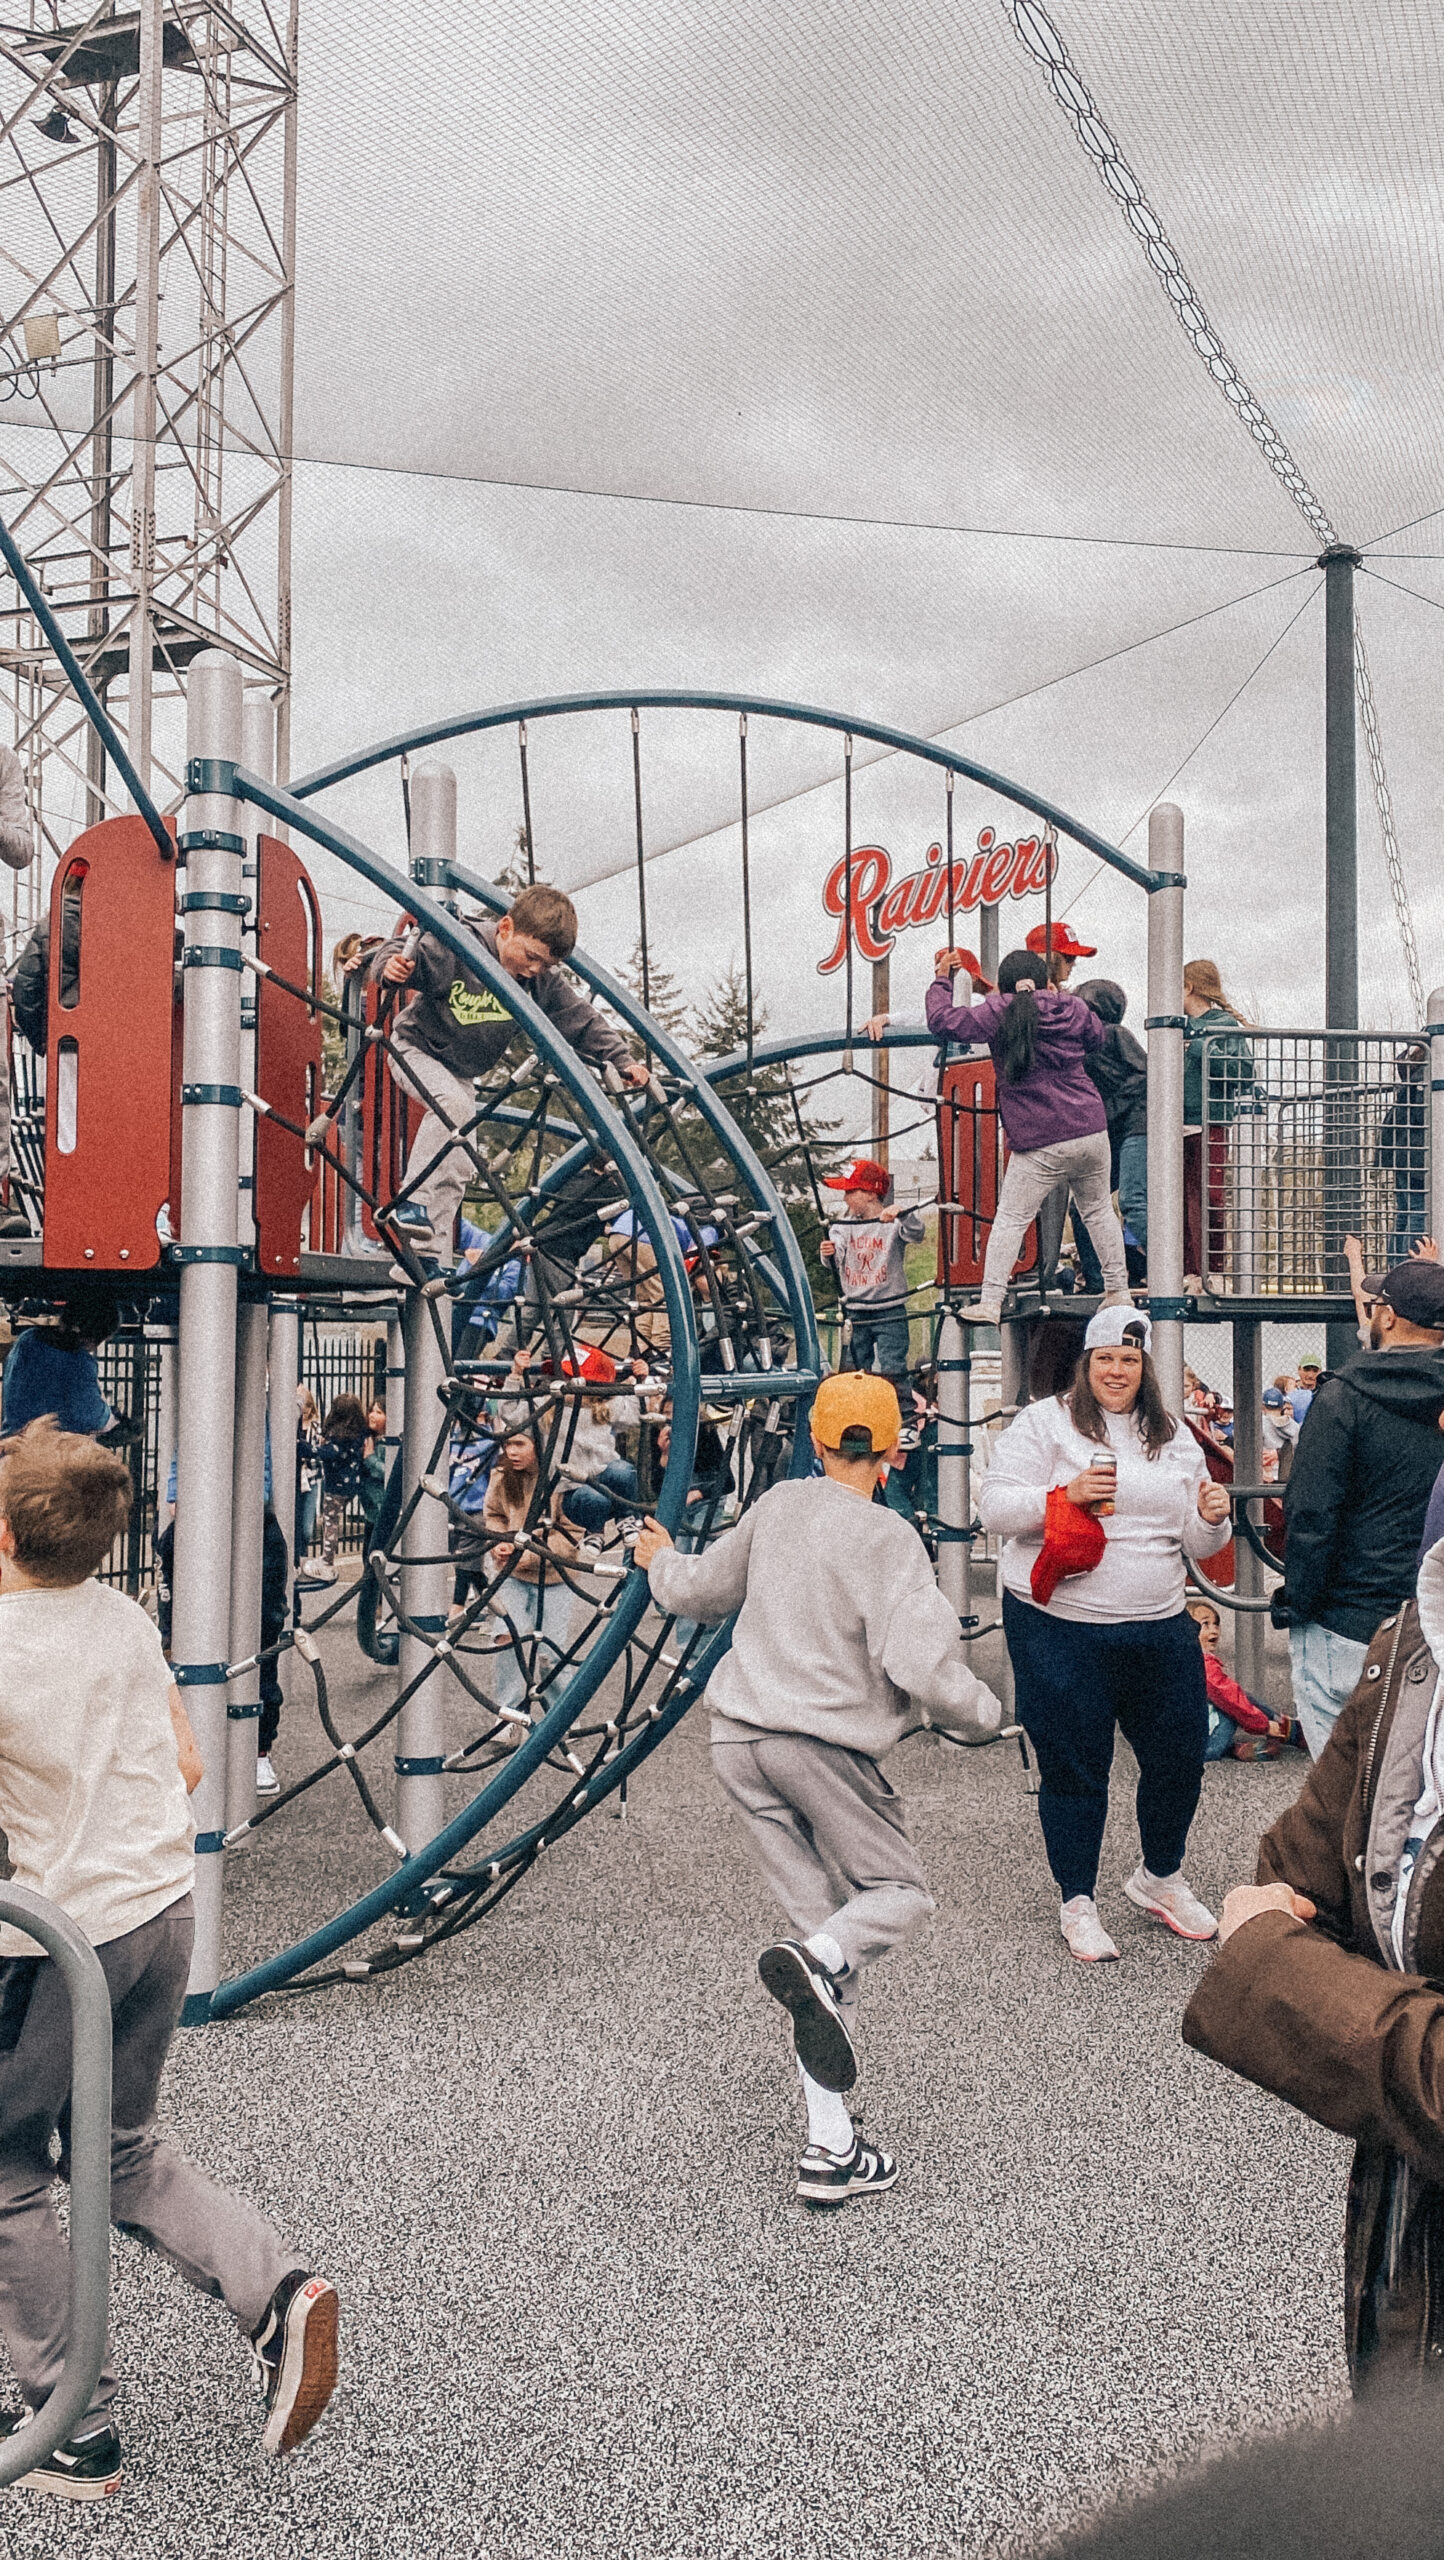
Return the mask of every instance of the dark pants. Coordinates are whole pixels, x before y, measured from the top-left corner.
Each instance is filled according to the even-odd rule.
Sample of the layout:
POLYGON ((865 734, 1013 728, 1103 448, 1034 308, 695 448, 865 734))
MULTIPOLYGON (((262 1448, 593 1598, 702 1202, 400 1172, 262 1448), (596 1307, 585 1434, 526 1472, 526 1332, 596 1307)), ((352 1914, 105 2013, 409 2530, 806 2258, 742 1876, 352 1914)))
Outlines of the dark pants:
POLYGON ((1184 1611, 1166 1620, 1087 1624, 1062 1619, 1004 1592, 1004 1628, 1015 1680, 1016 1709, 1037 1757, 1041 1781, 1039 1807, 1048 1859, 1063 1900, 1094 1893, 1106 1821, 1115 1726, 1123 1732, 1139 1763, 1137 1814, 1144 1862, 1154 1876, 1170 1876, 1182 1866, 1191 1819, 1198 1804, 1208 1726, 1204 1666, 1194 1623, 1184 1611))
POLYGON ((881 1374, 896 1381, 906 1376, 908 1366, 909 1324, 906 1309, 901 1307, 867 1312, 849 1310, 851 1328, 850 1365, 856 1371, 871 1372, 876 1352, 877 1367, 881 1374))
POLYGON ((584 1483, 570 1488, 563 1497, 562 1512, 564 1517, 590 1534, 603 1530, 616 1513, 635 1513, 639 1507, 639 1485, 637 1471, 631 1463, 619 1458, 584 1483))

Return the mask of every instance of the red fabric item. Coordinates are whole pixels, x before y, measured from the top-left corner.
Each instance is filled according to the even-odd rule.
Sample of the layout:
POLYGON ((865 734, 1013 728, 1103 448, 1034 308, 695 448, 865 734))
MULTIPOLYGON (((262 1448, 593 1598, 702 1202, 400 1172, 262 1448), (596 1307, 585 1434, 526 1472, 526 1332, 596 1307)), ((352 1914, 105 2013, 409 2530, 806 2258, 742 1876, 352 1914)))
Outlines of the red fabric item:
POLYGON ((1035 1603, 1046 1608, 1061 1580, 1093 1570, 1102 1559, 1107 1543, 1103 1522, 1071 1501, 1064 1487, 1056 1486, 1047 1493, 1043 1545, 1031 1571, 1030 1586, 1035 1603))
POLYGON ((825 1177, 823 1186, 843 1192, 860 1191, 868 1193, 884 1201, 891 1186, 891 1176, 885 1167, 874 1159, 858 1158, 847 1172, 834 1177, 825 1177))
POLYGON ((1205 1649, 1204 1657, 1208 1702, 1246 1731, 1257 1734, 1267 1734, 1270 1718, 1231 1677, 1216 1654, 1205 1649))
POLYGON ((589 1347, 584 1354, 578 1373, 570 1357, 562 1361, 562 1374, 568 1376, 579 1374, 584 1381, 601 1384, 614 1383, 618 1374, 615 1362, 605 1353, 594 1347, 589 1347))

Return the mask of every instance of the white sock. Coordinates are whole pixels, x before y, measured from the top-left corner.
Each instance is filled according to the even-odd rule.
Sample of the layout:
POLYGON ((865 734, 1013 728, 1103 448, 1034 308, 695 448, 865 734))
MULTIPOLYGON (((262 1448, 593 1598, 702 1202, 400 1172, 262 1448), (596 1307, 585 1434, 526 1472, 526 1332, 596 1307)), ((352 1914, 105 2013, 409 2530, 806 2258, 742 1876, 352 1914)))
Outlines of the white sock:
POLYGON ((818 1930, 804 1942, 806 1948, 831 1974, 840 1975, 847 1971, 845 1955, 838 1942, 826 1931, 818 1930))
POLYGON ((798 2067, 807 2109, 809 2143, 821 2147, 837 2157, 845 2158, 853 2148, 856 2133, 843 2095, 825 2089, 811 2079, 799 2062, 798 2067))

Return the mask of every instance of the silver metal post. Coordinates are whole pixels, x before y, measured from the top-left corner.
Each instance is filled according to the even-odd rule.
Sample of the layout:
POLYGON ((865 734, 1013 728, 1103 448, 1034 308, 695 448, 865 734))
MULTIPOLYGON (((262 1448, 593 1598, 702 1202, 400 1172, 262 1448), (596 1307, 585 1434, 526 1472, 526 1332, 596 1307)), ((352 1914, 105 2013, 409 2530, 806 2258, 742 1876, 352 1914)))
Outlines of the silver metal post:
POLYGON ((1029 1332, 1025 1322, 1005 1322, 999 1329, 1000 1353, 1000 1407, 1010 1415, 1028 1402, 1027 1381, 1029 1332))
MULTIPOLYGON (((441 1826, 445 1807, 440 1765, 446 1748, 444 1714, 447 1678, 438 1665, 400 1712, 397 1752, 397 1828, 410 1853, 424 1845, 441 1826)), ((429 1305, 414 1290, 407 1293, 403 1317, 405 1380, 402 1497, 404 1508, 427 1471, 442 1423, 446 1360, 429 1305)), ((444 1633, 453 1577, 448 1555, 448 1517, 444 1502, 424 1493, 417 1501, 403 1534, 400 1567, 401 1606, 408 1621, 434 1637, 444 1633)), ((417 768, 411 785, 412 853, 415 864, 453 863, 456 855, 456 780, 450 768, 429 764, 417 768)), ((418 1635, 401 1633, 398 1670, 403 1689, 425 1667, 430 1650, 418 1635)), ((438 1235, 433 1248, 444 1262, 450 1258, 451 1238, 438 1235)))
POLYGON ((48 2458, 86 2416, 106 2351, 109 2295, 112 2078, 112 2019, 108 1985, 97 1956, 75 1923, 52 1902, 12 1882, 0 1882, 0 1919, 23 1929, 59 1968, 70 2001, 72 2050, 69 2149, 69 2294, 64 2361, 59 2379, 34 2419, 0 2446, 0 2488, 7 2487, 48 2458))
POLYGON ((970 1369, 969 1334, 950 1307, 941 1319, 938 1341, 937 1495, 940 1533, 937 1576, 940 1589, 961 1621, 971 1616, 970 1544, 966 1534, 970 1524, 970 1369))
POLYGON ((296 1464, 298 1407, 300 1306, 297 1300, 276 1297, 270 1301, 268 1353, 268 1421, 271 1456, 272 1506, 286 1540, 288 1559, 288 1599, 293 1598, 297 1561, 297 1468, 296 1464))
MULTIPOLYGON (((1259 1484, 1262 1480, 1262 1329, 1257 1319, 1235 1319, 1233 1325, 1233 1471, 1236 1484, 1259 1484)), ((1241 1610, 1234 1613, 1235 1675, 1241 1686, 1260 1697, 1266 1675, 1266 1617, 1262 1612, 1241 1610)), ((1241 1599, 1258 1599, 1266 1589, 1265 1566, 1241 1535, 1235 1540, 1235 1595, 1241 1599)), ((1257 1526, 1260 1506, 1254 1505, 1253 1516, 1257 1526)))
POLYGON ((206 1770, 193 1802, 197 1825, 195 1956, 182 2023, 202 2023, 221 1970, 227 1743, 226 1683, 229 1637, 237 1297, 241 967, 239 912, 210 898, 240 899, 243 817, 229 781, 242 752, 242 678, 236 660, 208 650, 192 663, 188 697, 187 891, 182 1160, 178 1478, 174 1576, 173 1661, 206 1770), (208 899, 201 909, 188 904, 199 892, 208 899))
POLYGON ((1148 1271, 1153 1330, 1152 1355, 1168 1410, 1180 1415, 1183 1407, 1183 1018, 1182 1013, 1184 820, 1180 808, 1167 803, 1156 806, 1149 817, 1149 865, 1166 883, 1150 892, 1148 907, 1148 1271))
MULTIPOLYGON (((268 1317, 264 1301, 245 1302, 238 1310, 235 1355, 235 1434, 233 1458, 229 1657, 232 1663, 251 1662, 260 1647, 264 1532, 264 1481, 267 1417, 268 1317)), ((229 1830, 250 1817, 255 1808, 261 1674, 258 1664, 228 1683, 226 1825, 229 1830)))

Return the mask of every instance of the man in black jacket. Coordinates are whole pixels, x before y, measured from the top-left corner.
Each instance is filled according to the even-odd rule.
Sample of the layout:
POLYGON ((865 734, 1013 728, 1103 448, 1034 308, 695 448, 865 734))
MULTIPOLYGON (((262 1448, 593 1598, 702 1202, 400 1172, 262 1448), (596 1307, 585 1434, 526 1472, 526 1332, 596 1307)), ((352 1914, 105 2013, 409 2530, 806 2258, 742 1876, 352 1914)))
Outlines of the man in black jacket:
POLYGON ((1284 1497, 1285 1531, 1284 1585, 1274 1594, 1273 1619, 1289 1629, 1294 1701, 1311 1753, 1317 1759, 1361 1674, 1374 1629, 1412 1593, 1423 1521, 1440 1463, 1439 1431, 1444 1425, 1444 1266, 1413 1259, 1366 1286, 1373 1299, 1370 1348, 1327 1377, 1310 1403, 1284 1497))

